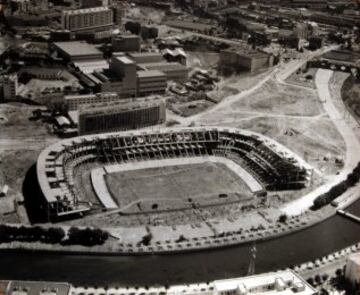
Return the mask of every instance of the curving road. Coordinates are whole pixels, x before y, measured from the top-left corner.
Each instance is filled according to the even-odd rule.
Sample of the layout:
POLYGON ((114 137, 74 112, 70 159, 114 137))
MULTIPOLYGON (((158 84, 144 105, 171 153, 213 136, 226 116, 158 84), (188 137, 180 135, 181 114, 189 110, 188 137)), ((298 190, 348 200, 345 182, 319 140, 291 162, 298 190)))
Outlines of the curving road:
POLYGON ((340 174, 333 177, 329 182, 297 200, 286 205, 282 210, 284 212, 289 215, 298 215, 305 211, 312 206, 313 202, 317 196, 329 190, 333 186, 346 178, 348 174, 352 171, 360 160, 360 143, 352 128, 347 124, 346 120, 339 112, 334 103, 333 98, 330 92, 329 84, 334 71, 329 70, 318 69, 315 80, 319 98, 322 103, 325 110, 344 140, 346 147, 346 157, 344 167, 340 174))

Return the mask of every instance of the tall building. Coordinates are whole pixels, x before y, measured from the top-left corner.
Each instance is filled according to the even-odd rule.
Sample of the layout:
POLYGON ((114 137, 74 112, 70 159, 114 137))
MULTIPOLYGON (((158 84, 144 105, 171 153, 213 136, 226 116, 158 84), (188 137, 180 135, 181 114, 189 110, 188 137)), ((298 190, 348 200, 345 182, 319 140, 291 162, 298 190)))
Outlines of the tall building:
POLYGON ((130 101, 126 103, 111 103, 104 105, 94 105, 81 109, 79 113, 79 134, 81 135, 110 132, 136 129, 164 123, 166 119, 166 112, 164 100, 151 100, 149 101, 130 101))
POLYGON ((86 31, 99 30, 108 28, 113 26, 113 10, 108 7, 95 7, 91 8, 62 11, 62 29, 71 31, 76 32, 82 31, 82 32, 86 31))
POLYGON ((5 101, 8 100, 12 100, 16 98, 18 86, 18 79, 16 74, 12 74, 14 75, 8 75, 3 77, 3 83, 2 81, 3 87, 3 98, 5 101))
POLYGON ((136 78, 137 66, 135 62, 129 58, 125 56, 113 56, 110 65, 110 70, 114 72, 121 80, 123 84, 123 88, 126 88, 128 92, 132 92, 136 95, 136 78))
POLYGON ((112 5, 113 12, 114 22, 115 25, 120 26, 122 25, 123 19, 125 15, 126 9, 125 4, 119 3, 115 3, 117 4, 112 5))

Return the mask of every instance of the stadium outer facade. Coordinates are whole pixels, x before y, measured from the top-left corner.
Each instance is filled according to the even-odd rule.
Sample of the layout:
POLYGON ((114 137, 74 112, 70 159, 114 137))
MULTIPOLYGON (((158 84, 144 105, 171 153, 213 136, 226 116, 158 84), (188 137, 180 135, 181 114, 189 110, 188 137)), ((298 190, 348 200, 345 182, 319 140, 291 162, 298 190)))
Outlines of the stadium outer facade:
POLYGON ((134 161, 141 161, 185 157, 210 156, 226 157, 245 169, 259 181, 265 190, 299 189, 305 187, 310 181, 312 169, 305 161, 284 146, 269 138, 253 132, 232 128, 210 127, 197 127, 195 128, 166 128, 156 131, 132 131, 82 136, 61 141, 48 147, 39 154, 37 165, 37 175, 45 206, 49 219, 62 217, 77 214, 83 214, 91 210, 92 204, 87 200, 79 197, 79 187, 75 179, 74 171, 82 165, 93 165, 93 169, 109 165, 127 163, 134 161))

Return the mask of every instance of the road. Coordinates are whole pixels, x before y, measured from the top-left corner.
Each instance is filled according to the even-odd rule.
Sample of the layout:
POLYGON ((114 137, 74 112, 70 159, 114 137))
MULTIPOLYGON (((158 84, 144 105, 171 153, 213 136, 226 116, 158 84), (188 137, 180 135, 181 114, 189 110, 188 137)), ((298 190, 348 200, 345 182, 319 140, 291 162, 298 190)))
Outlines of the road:
POLYGON ((60 140, 58 139, 40 139, 22 138, 18 139, 14 138, 0 138, 0 152, 8 150, 14 151, 15 150, 36 150, 38 151, 60 140))
POLYGON ((320 101, 323 102, 324 109, 343 138, 346 146, 346 156, 343 170, 337 175, 332 178, 329 182, 297 200, 286 205, 282 210, 285 213, 289 215, 297 215, 307 210, 311 207, 316 197, 328 191, 333 186, 346 178, 349 173, 350 173, 360 160, 360 142, 353 130, 348 124, 334 104, 334 99, 331 94, 329 87, 330 80, 334 71, 319 69, 316 75, 316 79, 315 80, 320 101))
MULTIPOLYGON (((287 84, 285 81, 290 75, 296 71, 310 60, 327 52, 338 48, 338 45, 326 47, 321 49, 307 54, 307 56, 303 59, 290 61, 290 62, 285 64, 281 64, 277 66, 265 77, 261 80, 255 85, 247 90, 241 92, 237 94, 227 97, 213 107, 208 109, 203 112, 197 114, 186 118, 176 115, 172 113, 168 112, 168 118, 173 119, 179 122, 182 126, 187 126, 192 123, 204 116, 215 112, 222 108, 228 107, 237 101, 242 99, 250 95, 259 89, 269 81, 273 79, 278 83, 293 86, 295 86, 291 84, 287 84)), ((197 35, 201 35, 203 34, 192 33, 190 34, 197 35)), ((205 35, 210 38, 219 38, 217 37, 213 37, 205 35)), ((310 90, 307 87, 306 90, 310 90)))

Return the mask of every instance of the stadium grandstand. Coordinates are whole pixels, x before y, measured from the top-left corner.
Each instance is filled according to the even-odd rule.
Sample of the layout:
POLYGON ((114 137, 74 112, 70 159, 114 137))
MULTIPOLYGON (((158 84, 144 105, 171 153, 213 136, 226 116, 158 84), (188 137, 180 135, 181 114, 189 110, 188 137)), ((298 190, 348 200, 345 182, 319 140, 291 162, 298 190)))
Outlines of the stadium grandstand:
MULTIPOLYGON (((82 179, 75 176, 87 172, 90 180, 91 171, 112 165, 122 165, 134 162, 181 158, 208 157, 221 157, 230 160, 245 170, 260 183, 264 190, 272 191, 300 189, 307 186, 310 180, 312 171, 311 167, 295 154, 285 147, 269 138, 249 131, 231 128, 195 127, 197 128, 181 128, 141 131, 122 132, 83 136, 64 140, 46 148, 40 155, 37 162, 37 175, 40 187, 43 194, 49 219, 62 217, 74 214, 83 214, 93 209, 96 198, 101 199, 97 194, 100 190, 96 188, 96 183, 92 183, 92 191, 83 188, 82 179)), ((111 208, 102 204, 103 208, 110 210, 111 208)))

